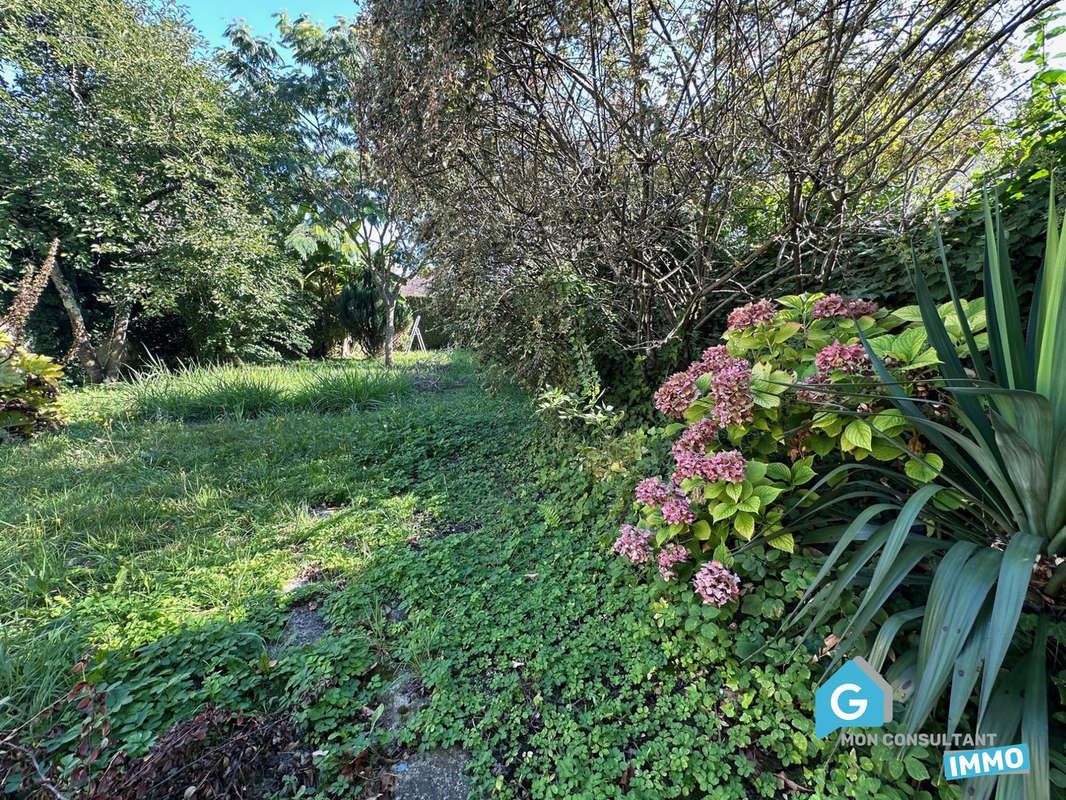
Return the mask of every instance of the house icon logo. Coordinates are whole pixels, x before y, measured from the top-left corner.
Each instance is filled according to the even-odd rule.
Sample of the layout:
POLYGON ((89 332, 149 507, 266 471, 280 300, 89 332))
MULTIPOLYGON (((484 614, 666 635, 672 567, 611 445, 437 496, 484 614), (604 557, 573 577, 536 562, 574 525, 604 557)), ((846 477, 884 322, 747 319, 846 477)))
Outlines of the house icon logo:
POLYGON ((815 733, 818 738, 823 738, 841 727, 879 727, 892 720, 893 712, 893 691, 887 681, 865 660, 857 657, 842 665, 815 693, 815 733))

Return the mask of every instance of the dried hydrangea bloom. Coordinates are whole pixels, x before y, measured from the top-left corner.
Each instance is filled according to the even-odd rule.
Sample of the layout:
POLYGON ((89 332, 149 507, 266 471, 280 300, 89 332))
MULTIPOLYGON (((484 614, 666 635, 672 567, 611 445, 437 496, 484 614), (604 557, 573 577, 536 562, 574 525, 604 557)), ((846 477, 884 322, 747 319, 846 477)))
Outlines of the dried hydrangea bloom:
POLYGON ((656 508, 660 507, 673 496, 673 488, 656 477, 650 477, 643 480, 637 485, 635 493, 636 499, 641 504, 656 508))
POLYGON ((855 374, 864 371, 870 364, 867 354, 862 344, 843 345, 838 340, 827 346, 817 353, 815 357, 815 363, 820 372, 826 373, 836 370, 849 374, 855 374))
POLYGON ((880 309, 877 303, 866 299, 856 298, 843 298, 839 294, 833 293, 815 302, 813 309, 813 316, 818 319, 828 319, 836 317, 842 317, 856 319, 876 313, 880 309))
POLYGON ((666 416, 681 419, 689 405, 699 397, 700 393, 695 384, 696 377, 686 371, 672 374, 655 393, 655 407, 666 416))
POLYGON ((754 401, 750 390, 751 380, 751 367, 746 359, 732 359, 728 365, 714 372, 709 396, 713 403, 712 416, 722 428, 732 425, 740 425, 753 421, 754 401))
POLYGON ((657 560, 660 574, 664 580, 671 580, 677 577, 677 575, 675 567, 688 559, 688 550, 683 545, 676 543, 671 543, 664 546, 658 555, 657 560))
POLYGON ((682 435, 673 446, 675 458, 679 450, 686 450, 700 454, 704 453, 708 445, 715 441, 719 426, 714 420, 705 418, 697 421, 687 428, 682 435))
POLYGON ((689 500, 684 497, 675 497, 664 504, 662 508, 662 514, 665 521, 670 524, 690 524, 696 521, 697 517, 691 510, 689 500))
POLYGON ((674 484, 678 484, 685 479, 695 477, 701 474, 702 464, 707 458, 700 453, 686 448, 679 448, 676 442, 673 449, 676 466, 672 479, 674 484))
POLYGON ((635 527, 627 524, 621 526, 620 534, 613 544, 613 549, 615 553, 624 557, 634 563, 645 563, 651 555, 652 549, 651 545, 652 531, 635 527))
POLYGON ((708 604, 721 607, 739 598, 740 578, 717 561, 711 561, 703 565, 693 577, 693 584, 696 592, 702 597, 704 604, 708 604))
POLYGON ((711 482, 722 481, 732 483, 741 483, 745 478, 747 462, 740 451, 733 450, 716 453, 706 458, 701 466, 700 476, 711 482))
POLYGON ((739 330, 748 328, 758 324, 768 323, 773 321, 777 313, 777 309, 773 302, 767 299, 763 299, 736 308, 729 314, 727 326, 729 330, 739 330))
POLYGON ((707 348, 702 354, 700 363, 703 365, 705 372, 713 372, 728 367, 733 360, 733 358, 729 353, 726 345, 718 345, 707 348))
MULTIPOLYGON (((797 389, 796 398, 799 402, 814 404, 819 404, 827 402, 830 398, 829 394, 819 388, 812 388, 808 389, 797 389)), ((799 386, 818 386, 830 383, 830 374, 825 372, 820 371, 800 381, 799 386)))

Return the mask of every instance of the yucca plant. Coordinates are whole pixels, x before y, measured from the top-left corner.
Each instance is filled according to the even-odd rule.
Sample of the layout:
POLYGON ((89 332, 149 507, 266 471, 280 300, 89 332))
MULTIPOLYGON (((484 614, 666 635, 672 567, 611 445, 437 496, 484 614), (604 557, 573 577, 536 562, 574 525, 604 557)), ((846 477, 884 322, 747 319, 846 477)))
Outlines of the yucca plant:
MULTIPOLYGON (((1059 230, 1052 189, 1044 264, 1026 331, 1023 327, 1002 224, 985 202, 985 283, 989 360, 973 336, 961 300, 956 296, 939 231, 937 235, 943 267, 965 343, 960 352, 947 330, 920 270, 915 266, 916 292, 922 319, 940 362, 936 399, 913 398, 905 394, 867 341, 867 351, 890 399, 945 461, 935 482, 915 489, 884 471, 852 480, 822 499, 824 505, 862 500, 866 508, 849 524, 814 534, 813 539, 836 542, 792 620, 809 619, 809 632, 826 618, 848 587, 862 592, 858 608, 847 624, 833 664, 854 646, 876 617, 883 621, 866 655, 879 670, 902 629, 921 624, 916 647, 897 656, 887 676, 908 689, 904 724, 908 733, 917 733, 941 701, 947 701, 947 734, 954 734, 966 709, 976 705, 975 732, 996 734, 998 744, 1029 743, 1031 773, 1000 777, 996 798, 1039 800, 1051 797, 1046 662, 1049 615, 1066 579, 1066 563, 1049 576, 1048 570, 1066 549, 1066 297, 1066 224, 1059 230), (906 596, 924 598, 923 604, 885 616, 882 607, 903 584, 913 588, 906 596), (1036 625, 1018 626, 1024 609, 1035 612, 1036 625)), ((988 798, 997 784, 996 778, 979 778, 963 787, 964 798, 988 798)))

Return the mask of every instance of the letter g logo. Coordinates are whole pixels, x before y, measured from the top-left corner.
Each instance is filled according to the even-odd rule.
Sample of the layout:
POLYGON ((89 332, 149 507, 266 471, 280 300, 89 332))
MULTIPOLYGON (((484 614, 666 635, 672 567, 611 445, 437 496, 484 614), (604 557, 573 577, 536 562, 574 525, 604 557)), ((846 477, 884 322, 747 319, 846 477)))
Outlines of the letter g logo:
POLYGON ((845 683, 840 685, 831 693, 830 706, 834 714, 841 720, 850 721, 857 719, 865 713, 868 707, 868 702, 865 698, 851 699, 847 701, 850 706, 850 710, 846 711, 841 708, 840 699, 842 694, 861 694, 862 688, 853 683, 845 683))
POLYGON ((856 657, 843 665, 815 691, 815 734, 821 739, 843 726, 862 727, 878 727, 892 720, 893 689, 873 667, 860 657, 856 657))

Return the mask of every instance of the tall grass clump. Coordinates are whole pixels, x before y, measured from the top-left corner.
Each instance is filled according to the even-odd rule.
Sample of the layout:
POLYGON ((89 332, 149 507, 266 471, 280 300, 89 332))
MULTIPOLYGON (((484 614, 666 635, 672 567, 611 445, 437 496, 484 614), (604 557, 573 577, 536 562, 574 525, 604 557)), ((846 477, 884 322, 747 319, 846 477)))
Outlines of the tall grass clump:
POLYGON ((286 398, 286 405, 290 410, 326 413, 340 413, 353 408, 372 407, 383 403, 389 399, 406 394, 411 390, 412 382, 409 374, 393 370, 388 370, 375 366, 359 368, 351 368, 310 376, 286 398))
POLYGON ((269 367, 182 366, 172 370, 157 364, 136 375, 125 390, 129 394, 130 413, 137 418, 198 422, 226 419, 248 419, 283 412, 339 413, 354 408, 367 407, 407 393, 413 385, 409 374, 386 370, 375 364, 364 363, 357 365, 317 365, 315 370, 297 370, 269 367))
POLYGON ((251 418, 274 412, 282 405, 282 388, 273 376, 245 372, 239 369, 214 367, 200 368, 183 366, 174 372, 156 368, 137 376, 129 387, 133 416, 181 421, 207 421, 225 418, 251 418))

